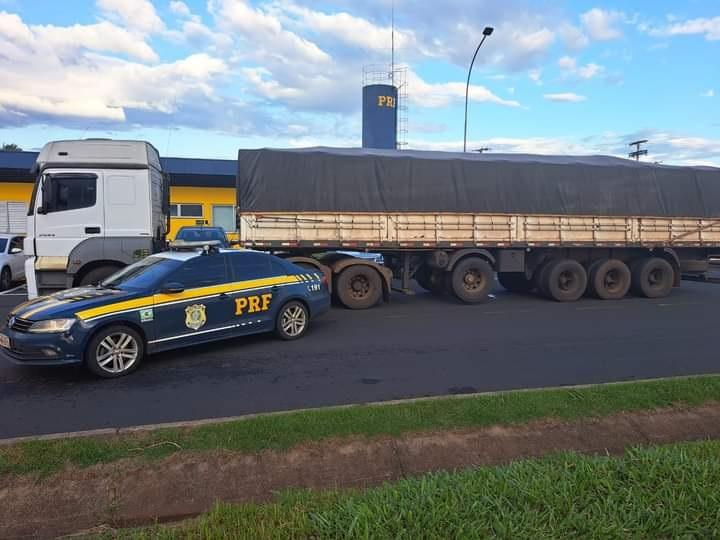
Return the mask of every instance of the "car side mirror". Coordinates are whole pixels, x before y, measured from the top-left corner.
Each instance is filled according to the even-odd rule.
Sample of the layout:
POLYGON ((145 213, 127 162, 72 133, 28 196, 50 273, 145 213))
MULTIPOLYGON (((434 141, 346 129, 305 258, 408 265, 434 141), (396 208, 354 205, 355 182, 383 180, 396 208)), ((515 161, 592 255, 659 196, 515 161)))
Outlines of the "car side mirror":
POLYGON ((178 294, 184 291, 185 289, 183 285, 177 282, 169 282, 162 287, 160 292, 164 294, 178 294))
POLYGON ((15 247, 10 249, 10 254, 14 255, 19 254, 20 254, 23 252, 22 248, 15 247))

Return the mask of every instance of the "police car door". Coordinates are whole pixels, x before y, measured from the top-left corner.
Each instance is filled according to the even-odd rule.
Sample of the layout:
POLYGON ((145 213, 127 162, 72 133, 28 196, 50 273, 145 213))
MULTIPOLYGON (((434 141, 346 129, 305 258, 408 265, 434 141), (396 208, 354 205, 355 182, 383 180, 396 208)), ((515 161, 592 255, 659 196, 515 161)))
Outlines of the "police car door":
POLYGON ((160 291, 154 295, 154 317, 156 332, 154 343, 162 348, 170 346, 180 346, 220 338, 229 335, 234 325, 232 300, 225 291, 228 287, 229 278, 225 255, 220 253, 213 253, 195 257, 186 261, 167 277, 160 291))
POLYGON ((274 267, 271 263, 272 257, 266 254, 252 251, 239 251, 235 253, 228 253, 228 259, 238 291, 232 294, 236 321, 240 326, 236 332, 243 334, 267 330, 273 327, 275 313, 281 302, 290 279, 282 268, 274 267))

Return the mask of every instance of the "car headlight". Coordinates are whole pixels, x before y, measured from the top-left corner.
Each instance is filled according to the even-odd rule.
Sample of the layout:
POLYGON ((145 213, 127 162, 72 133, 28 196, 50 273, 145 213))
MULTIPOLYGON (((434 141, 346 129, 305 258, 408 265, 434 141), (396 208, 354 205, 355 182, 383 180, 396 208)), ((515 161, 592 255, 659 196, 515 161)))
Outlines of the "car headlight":
POLYGON ((76 321, 73 317, 66 319, 57 319, 45 320, 36 322, 27 330, 32 333, 60 333, 69 331, 76 321))

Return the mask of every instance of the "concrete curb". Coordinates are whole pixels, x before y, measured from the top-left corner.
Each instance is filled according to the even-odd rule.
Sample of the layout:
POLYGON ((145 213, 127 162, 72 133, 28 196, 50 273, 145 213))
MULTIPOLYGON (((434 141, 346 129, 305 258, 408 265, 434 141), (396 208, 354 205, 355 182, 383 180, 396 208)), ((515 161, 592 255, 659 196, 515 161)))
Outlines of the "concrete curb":
POLYGON ((121 427, 113 427, 100 429, 29 436, 0 439, 0 446, 5 446, 34 441, 49 441, 70 438, 83 438, 117 436, 164 429, 191 428, 248 420, 260 417, 266 417, 324 410, 341 410, 355 407, 376 406, 389 406, 450 399, 464 399, 513 393, 540 392, 554 390, 570 390, 609 386, 618 386, 639 383, 707 378, 717 376, 716 374, 703 374, 699 375, 660 378, 640 379, 604 383, 533 388, 435 396, 384 401, 366 402, 317 408, 307 408, 277 411, 225 417, 121 427))

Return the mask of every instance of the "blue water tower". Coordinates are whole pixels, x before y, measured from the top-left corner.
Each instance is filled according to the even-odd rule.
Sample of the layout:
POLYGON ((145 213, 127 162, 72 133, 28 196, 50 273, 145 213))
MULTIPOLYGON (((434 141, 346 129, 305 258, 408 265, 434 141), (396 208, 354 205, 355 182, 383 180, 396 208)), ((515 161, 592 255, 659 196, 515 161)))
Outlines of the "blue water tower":
POLYGON ((397 149, 398 87, 385 84, 373 84, 363 87, 363 123, 362 144, 363 148, 390 149, 397 149))

